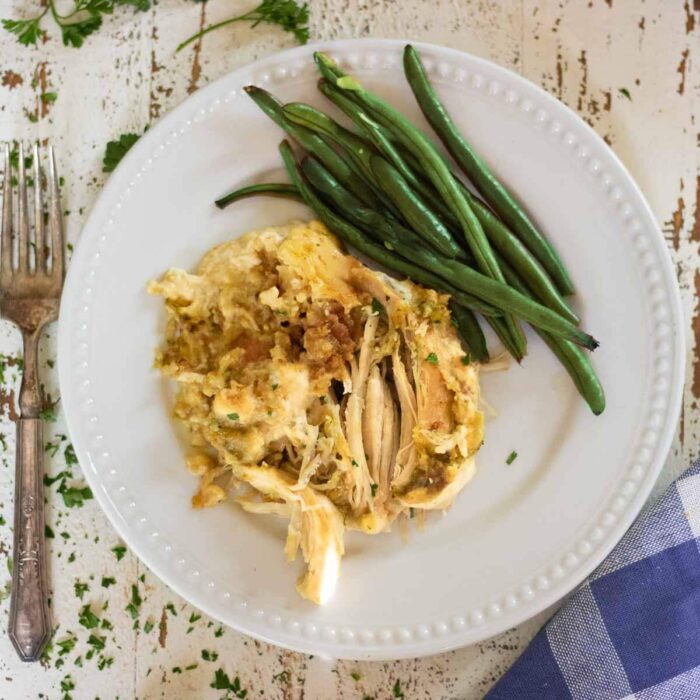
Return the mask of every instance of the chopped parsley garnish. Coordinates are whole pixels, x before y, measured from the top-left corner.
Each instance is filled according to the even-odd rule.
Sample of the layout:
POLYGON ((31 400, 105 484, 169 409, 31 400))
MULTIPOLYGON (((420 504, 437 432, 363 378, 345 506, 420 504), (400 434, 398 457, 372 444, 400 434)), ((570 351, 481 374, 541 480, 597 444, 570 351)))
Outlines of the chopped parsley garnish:
POLYGON ((91 647, 96 651, 102 651, 105 647, 105 637, 100 637, 94 633, 89 636, 87 643, 91 647))
POLYGON ((619 88, 618 91, 621 95, 625 97, 632 102, 632 98, 630 93, 628 89, 623 87, 624 88, 619 88))
POLYGON ((356 671, 354 671, 350 673, 351 678, 355 681, 359 681, 362 677, 360 673, 356 671))
POLYGON ((219 690, 231 691, 236 698, 243 699, 247 697, 247 689, 242 689, 239 677, 237 675, 232 682, 226 673, 221 669, 215 670, 215 676, 213 681, 209 687, 219 690))
POLYGON ((512 451, 508 456, 506 460, 506 465, 510 465, 514 462, 518 455, 516 451, 512 451))
POLYGON ((99 619, 91 610, 89 604, 82 607, 80 611, 78 620, 81 625, 88 629, 93 629, 97 627, 99 623, 99 619))
POLYGON ((65 480, 62 480, 57 490, 62 496, 65 505, 70 508, 75 507, 82 507, 85 501, 93 498, 92 490, 86 486, 81 488, 77 487, 68 487, 65 480))
POLYGON ((117 545, 110 550, 115 554, 117 561, 120 561, 125 555, 126 551, 126 547, 122 545, 117 545))
POLYGON ((426 356, 425 360, 431 364, 436 365, 438 364, 438 358, 436 354, 437 353, 431 352, 426 356))
POLYGON ((372 483, 371 486, 371 491, 372 497, 374 497, 378 488, 378 484, 374 483, 372 483))
POLYGON ((138 587, 132 583, 131 592, 131 598, 130 602, 126 606, 125 610, 130 614, 131 618, 135 620, 139 615, 140 611, 140 607, 143 601, 139 594, 138 587))
POLYGON ((191 624, 196 622, 201 619, 201 615, 197 613, 192 613, 189 619, 189 623, 191 624))
POLYGON ((372 315, 377 315, 386 314, 386 310, 382 303, 375 298, 373 298, 371 304, 372 315))
POLYGON ((403 698, 405 697, 403 692, 401 688, 401 685, 399 680, 397 680, 394 685, 392 689, 393 697, 396 698, 403 698))
POLYGON ((169 602, 165 607, 166 610, 170 612, 173 616, 177 616, 177 613, 174 606, 172 602, 169 602))
POLYGON ((147 620, 143 627, 144 634, 145 633, 149 633, 153 630, 154 626, 154 622, 150 619, 148 620, 147 620))
POLYGON ((74 648, 76 644, 76 637, 71 635, 71 636, 63 640, 56 642, 56 646, 58 647, 58 656, 64 656, 70 653, 74 648))
POLYGON ((470 365, 471 363, 471 358, 470 354, 467 354, 462 357, 461 362, 464 365, 470 365))
POLYGON ((222 637, 224 632, 223 627, 220 626, 214 633, 214 635, 217 639, 218 638, 222 637))
POLYGON ((208 661, 215 662, 218 658, 218 653, 215 651, 210 651, 204 648, 201 652, 201 656, 203 660, 208 661))
POLYGON ((116 579, 113 577, 105 577, 103 576, 101 580, 101 586, 105 588, 107 588, 112 585, 116 584, 116 579))
POLYGON ((195 669, 198 667, 198 663, 193 663, 186 666, 184 670, 187 671, 195 669))
POLYGON ((283 671, 273 676, 273 680, 278 681, 281 683, 285 684, 289 682, 289 675, 287 671, 283 671))
POLYGON ((75 581, 74 586, 74 590, 76 597, 82 600, 84 595, 89 589, 88 584, 83 582, 75 581))
POLYGON ((45 527, 44 533, 46 538, 54 538, 55 536, 53 529, 50 526, 46 524, 45 527))
POLYGON ((42 409, 39 413, 39 418, 40 418, 48 422, 57 422, 57 415, 53 407, 48 407, 42 409))
POLYGON ((104 670, 104 668, 110 667, 113 663, 113 657, 107 657, 101 656, 98 662, 97 666, 100 671, 104 670))
POLYGON ((64 450, 64 458, 67 466, 78 465, 78 460, 73 446, 70 442, 64 450))
POLYGON ((69 694, 71 690, 75 690, 75 684, 69 673, 67 676, 63 678, 60 682, 60 689, 64 694, 62 700, 69 700, 73 697, 69 694))
POLYGON ((239 419, 239 414, 235 412, 227 414, 227 418, 230 420, 234 421, 238 421, 239 419))
POLYGON ((61 471, 55 477, 51 477, 44 473, 43 482, 44 486, 50 486, 54 483, 62 479, 70 477, 72 475, 67 471, 61 471))
POLYGON ((352 459, 351 462, 352 466, 355 467, 359 467, 359 465, 355 459, 352 459))
POLYGON ((172 668, 172 673, 179 674, 183 673, 181 667, 177 666, 172 668))
POLYGON ((213 30, 232 23, 243 21, 252 22, 254 27, 263 22, 277 25, 287 32, 293 34, 299 44, 306 44, 310 35, 308 26, 309 14, 308 4, 299 5, 293 0, 262 0, 259 6, 245 13, 208 26, 187 39, 177 47, 176 52, 213 30))
POLYGON ((103 160, 103 172, 110 173, 114 171, 117 166, 126 154, 140 138, 140 134, 134 133, 123 133, 118 139, 107 143, 103 160))
POLYGON ((271 386, 272 390, 275 391, 279 388, 279 384, 277 383, 273 383, 271 386))

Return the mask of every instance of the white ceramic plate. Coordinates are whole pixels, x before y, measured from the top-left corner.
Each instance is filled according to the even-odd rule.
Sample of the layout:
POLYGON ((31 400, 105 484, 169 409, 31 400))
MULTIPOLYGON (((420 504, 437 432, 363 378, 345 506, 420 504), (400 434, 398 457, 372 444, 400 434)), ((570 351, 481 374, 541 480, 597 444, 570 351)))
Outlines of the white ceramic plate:
MULTIPOLYGON (((562 254, 583 297, 576 303, 586 326, 602 343, 593 357, 608 395, 604 416, 593 417, 556 361, 533 334, 524 367, 483 377, 484 394, 499 415, 488 422, 477 476, 444 517, 435 517, 405 543, 397 533, 373 537, 350 534, 336 595, 321 609, 299 598, 293 585, 300 569, 283 561, 284 523, 244 513, 233 504, 195 512, 188 503, 197 483, 188 473, 169 416, 169 393, 151 364, 164 319, 160 300, 146 296, 145 283, 173 265, 191 268, 210 246, 252 229, 310 215, 303 206, 272 199, 247 200, 220 213, 211 202, 230 188, 281 174, 277 146, 282 134, 241 91, 247 83, 262 85, 286 100, 324 101, 316 92, 312 47, 296 48, 240 69, 193 95, 143 136, 110 179, 88 221, 71 266, 62 305, 59 346, 62 397, 76 451, 95 496, 125 541, 167 584, 205 612, 250 635, 298 650, 344 658, 396 658, 431 654, 484 639, 539 612, 574 588, 613 547, 640 509, 665 459, 677 420, 683 376, 680 302, 674 273, 656 222, 637 186, 609 148, 571 111, 528 81, 484 60, 440 47, 421 44, 420 49, 438 91, 467 137, 522 200, 562 254), (505 461, 512 449, 519 455, 509 467, 505 461)), ((321 45, 369 85, 423 124, 401 73, 401 41, 353 40, 321 45)))

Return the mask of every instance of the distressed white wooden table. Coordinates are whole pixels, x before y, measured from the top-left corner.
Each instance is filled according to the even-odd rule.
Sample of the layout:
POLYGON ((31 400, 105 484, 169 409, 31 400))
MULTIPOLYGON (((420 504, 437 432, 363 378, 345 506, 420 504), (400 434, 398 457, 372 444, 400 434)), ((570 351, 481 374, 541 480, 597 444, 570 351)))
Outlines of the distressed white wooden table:
MULTIPOLYGON (((46 474, 70 473, 46 486, 54 641, 41 666, 21 663, 4 633, 8 618, 13 508, 15 395, 21 365, 19 335, 5 323, 0 324, 0 559, 0 698, 102 698, 219 698, 226 691, 210 688, 218 668, 240 682, 239 697, 274 699, 372 698, 379 700, 395 697, 440 699, 481 697, 519 653, 547 617, 548 612, 486 643, 432 658, 386 663, 340 662, 297 654, 253 641, 201 615, 148 572, 122 545, 93 499, 68 508, 57 489, 83 486, 79 467, 75 465, 58 403, 56 421, 47 424, 46 474)), ((693 61, 700 59, 700 8, 697 0, 624 0, 560 0, 311 0, 311 40, 365 36, 413 38, 463 49, 515 70, 547 89, 577 111, 610 144, 633 174, 653 206, 677 268, 686 313, 688 379, 677 437, 656 491, 660 490, 698 454, 700 431, 700 255, 700 123, 700 74, 693 61)), ((9 34, 0 31, 0 140, 45 138, 57 146, 63 174, 68 241, 76 243, 87 214, 105 181, 101 163, 106 142, 125 132, 139 132, 202 85, 247 62, 291 45, 293 40, 275 27, 233 25, 174 55, 175 46, 202 25, 254 6, 245 0, 214 0, 202 5, 189 0, 156 0, 146 14, 119 9, 81 49, 65 48, 48 22, 49 39, 37 48, 20 46, 9 34)), ((47 394, 56 400, 55 328, 50 328, 41 356, 47 394)), ((40 1, 0 0, 0 18, 27 16, 40 1)))

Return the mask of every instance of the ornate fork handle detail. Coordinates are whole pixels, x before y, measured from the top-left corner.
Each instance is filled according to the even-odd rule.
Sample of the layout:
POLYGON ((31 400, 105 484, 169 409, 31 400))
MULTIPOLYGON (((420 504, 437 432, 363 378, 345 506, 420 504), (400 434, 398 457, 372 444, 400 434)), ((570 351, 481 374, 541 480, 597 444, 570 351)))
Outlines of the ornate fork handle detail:
POLYGON ((21 658, 26 661, 37 660, 51 635, 51 626, 48 605, 48 593, 45 546, 45 526, 43 488, 43 424, 39 417, 40 401, 37 380, 37 345, 40 329, 33 332, 23 332, 25 365, 20 396, 21 417, 17 425, 17 449, 14 528, 14 561, 9 629, 11 639, 21 658))

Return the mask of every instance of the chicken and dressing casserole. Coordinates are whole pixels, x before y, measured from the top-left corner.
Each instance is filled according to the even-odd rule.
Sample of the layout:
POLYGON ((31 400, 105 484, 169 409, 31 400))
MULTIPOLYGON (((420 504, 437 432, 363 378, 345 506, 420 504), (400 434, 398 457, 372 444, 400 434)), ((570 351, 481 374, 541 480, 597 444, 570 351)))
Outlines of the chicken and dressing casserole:
POLYGON ((374 271, 343 251, 338 241, 323 225, 315 221, 259 230, 208 251, 194 274, 171 268, 148 291, 164 298, 168 317, 164 342, 155 363, 164 375, 180 383, 173 414, 187 427, 192 450, 187 459, 188 469, 200 479, 192 503, 195 508, 215 506, 230 495, 249 513, 278 515, 289 520, 285 554, 291 562, 300 548, 307 568, 296 584, 300 594, 316 603, 324 603, 334 588, 344 547, 344 530, 351 529, 373 534, 388 530, 397 517, 414 509, 446 509, 475 472, 474 458, 483 440, 483 417, 479 407, 478 365, 468 360, 451 322, 447 295, 374 271))

